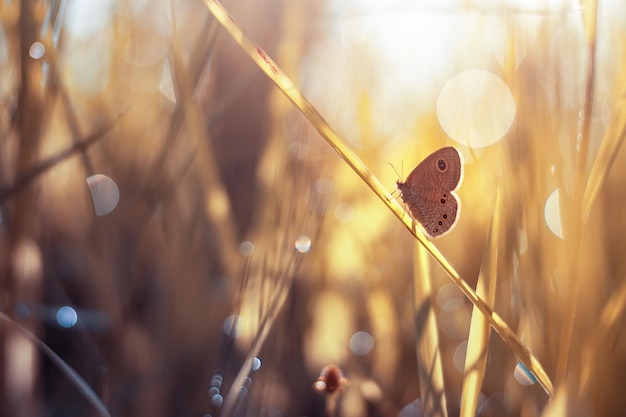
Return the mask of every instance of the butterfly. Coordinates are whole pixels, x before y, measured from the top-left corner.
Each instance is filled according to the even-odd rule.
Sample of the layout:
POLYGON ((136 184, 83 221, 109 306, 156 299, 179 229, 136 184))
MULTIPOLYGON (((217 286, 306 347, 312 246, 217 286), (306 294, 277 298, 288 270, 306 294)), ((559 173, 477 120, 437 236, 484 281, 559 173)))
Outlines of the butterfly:
POLYGON ((445 147, 434 152, 422 161, 408 176, 405 182, 397 181, 396 185, 404 202, 408 207, 412 215, 423 227, 428 235, 432 237, 439 237, 450 231, 455 224, 459 213, 460 203, 453 191, 457 189, 461 181, 463 164, 459 152, 453 147, 445 147))

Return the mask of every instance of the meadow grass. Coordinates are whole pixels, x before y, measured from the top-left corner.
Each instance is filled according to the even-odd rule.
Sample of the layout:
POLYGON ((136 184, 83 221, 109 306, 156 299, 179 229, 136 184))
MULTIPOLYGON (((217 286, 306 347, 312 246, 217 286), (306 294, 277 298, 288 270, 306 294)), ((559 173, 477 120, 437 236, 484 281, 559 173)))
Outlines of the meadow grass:
MULTIPOLYGON (((397 112, 392 119, 372 92, 390 78, 372 65, 378 58, 358 41, 350 61, 331 53, 329 15, 323 4, 299 2, 224 3, 206 0, 184 4, 157 2, 150 7, 128 1, 102 12, 104 23, 78 35, 66 26, 69 3, 61 1, 49 7, 10 3, 0 6, 5 54, 0 67, 4 111, 0 129, 0 282, 1 408, 12 415, 177 415, 506 416, 619 415, 623 409, 625 292, 622 142, 626 133, 624 53, 622 15, 608 16, 603 3, 585 2, 580 9, 552 11, 471 7, 433 12, 474 21, 478 29, 501 17, 507 34, 503 64, 490 60, 484 66, 506 83, 515 103, 515 120, 503 139, 489 147, 469 147, 452 141, 440 127, 433 99, 420 110, 398 110, 407 103, 398 95, 385 103, 397 112), (463 206, 457 229, 439 240, 430 240, 391 191, 396 180, 386 164, 413 166, 435 148, 455 144, 468 161, 459 194, 463 206), (108 214, 99 216, 89 179, 103 173, 117 184, 119 200, 108 214), (543 216, 547 197, 558 189, 561 238, 550 231, 543 216), (520 56, 517 31, 531 14, 535 29, 533 45, 520 56), (58 317, 62 306, 73 306, 78 320, 67 329, 58 317), (314 388, 315 378, 337 385, 339 389, 314 388), (387 118, 403 127, 380 129, 387 118), (341 377, 325 375, 323 369, 341 369, 341 377), (516 379, 523 372, 531 382, 525 386, 516 379), (316 62, 321 54, 336 65, 316 62)), ((481 43, 468 38, 459 45, 451 74, 473 66, 463 48, 479 52, 481 43)))

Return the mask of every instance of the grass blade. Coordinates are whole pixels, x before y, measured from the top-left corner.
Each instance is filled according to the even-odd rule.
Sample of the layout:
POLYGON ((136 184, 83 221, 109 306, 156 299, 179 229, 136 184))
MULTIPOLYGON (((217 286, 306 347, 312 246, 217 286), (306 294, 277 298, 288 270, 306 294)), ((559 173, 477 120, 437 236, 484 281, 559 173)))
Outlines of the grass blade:
POLYGON ((101 139, 115 127, 118 120, 128 112, 128 109, 118 115, 114 121, 110 125, 91 135, 83 141, 77 141, 66 149, 40 162, 15 180, 15 182, 11 185, 0 189, 0 204, 2 204, 27 186, 33 181, 47 171, 59 163, 78 152, 84 152, 101 139))
POLYGON ((0 318, 20 332, 25 337, 42 351, 66 376, 69 380, 92 406, 98 411, 99 415, 106 417, 111 417, 106 407, 98 396, 77 372, 70 366, 49 347, 32 333, 9 317, 5 313, 0 311, 0 318))
POLYGON ((613 165, 617 155, 626 135, 626 114, 624 106, 626 103, 626 90, 623 91, 617 104, 617 108, 612 118, 611 123, 602 140, 600 148, 591 169, 583 197, 583 205, 582 218, 583 222, 586 220, 597 197, 600 192, 613 165))
MULTIPOLYGON (((476 413, 487 361, 490 333, 490 324, 475 306, 473 309, 467 346, 460 412, 460 417, 474 417, 476 413)), ((498 251, 502 208, 500 187, 498 188, 488 241, 486 247, 486 252, 478 279, 476 291, 479 297, 483 298, 489 307, 493 308, 495 301, 497 282, 498 251)))
MULTIPOLYGON (((598 16, 598 7, 597 0, 591 0, 585 3, 583 16, 584 20, 587 40, 588 55, 587 70, 585 82, 585 95, 582 113, 582 122, 579 128, 575 167, 574 190, 573 194, 572 215, 566 223, 566 238, 571 240, 577 248, 573 258, 580 259, 580 245, 582 234, 583 202, 585 189, 591 126, 591 120, 593 105, 593 95, 596 77, 597 22, 598 16)), ((559 353, 556 369, 556 376, 557 382, 568 377, 568 371, 572 347, 572 343, 578 299, 580 294, 580 275, 578 266, 572 263, 571 270, 567 272, 574 280, 568 288, 567 302, 564 309, 565 320, 561 329, 559 353)))
POLYGON ((415 328, 418 371, 420 392, 425 416, 447 416, 446 400, 444 387, 443 370, 438 332, 438 326, 432 304, 433 294, 432 275, 430 271, 430 259, 423 247, 418 245, 416 251, 413 283, 414 305, 414 322, 415 328))

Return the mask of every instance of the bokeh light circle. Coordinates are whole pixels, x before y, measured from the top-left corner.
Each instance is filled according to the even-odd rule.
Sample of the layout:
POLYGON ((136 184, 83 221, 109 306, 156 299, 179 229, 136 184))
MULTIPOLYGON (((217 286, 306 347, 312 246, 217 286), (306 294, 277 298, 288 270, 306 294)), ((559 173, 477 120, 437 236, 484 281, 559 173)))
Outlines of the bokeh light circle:
POLYGON ((345 203, 339 203, 335 208, 334 214, 337 220, 343 223, 347 223, 353 220, 355 215, 355 208, 351 204, 345 203))
POLYGON ((332 180, 325 178, 319 178, 308 188, 305 196, 305 200, 308 206, 311 211, 320 215, 325 215, 337 205, 340 198, 340 193, 336 185, 332 180))
POLYGON ((465 307, 453 311, 449 311, 443 308, 438 314, 437 319, 438 326, 445 335, 453 339, 460 340, 467 338, 467 330, 470 324, 471 316, 465 307))
POLYGON ((437 292, 436 297, 437 302, 442 309, 448 312, 453 312, 458 310, 464 306, 465 299, 463 294, 459 288, 454 284, 448 283, 441 286, 437 292))
POLYGON ((224 322, 223 329, 225 334, 233 338, 239 338, 242 334, 242 325, 243 321, 239 315, 231 315, 226 318, 224 322))
POLYGON ((261 368, 262 364, 262 362, 260 358, 259 357, 255 357, 253 360, 252 365, 252 371, 256 372, 257 371, 261 368))
POLYGON ((243 241, 239 246, 239 251, 242 255, 247 257, 251 256, 254 252, 254 244, 250 241, 243 241))
POLYGON ((439 94, 437 104, 437 111, 439 122, 446 134, 459 143, 471 148, 482 148, 493 144, 502 139, 511 127, 515 116, 515 103, 511 92, 507 85, 497 76, 485 70, 470 70, 459 74, 447 81, 439 94))
POLYGON ((296 239, 295 244, 295 248, 298 252, 303 253, 307 253, 311 248, 311 240, 309 237, 305 236, 300 236, 296 239))
POLYGON ((69 306, 63 306, 57 310, 56 316, 57 322, 59 325, 65 328, 70 328, 77 324, 78 317, 77 313, 75 309, 69 306))
POLYGON ((453 358, 453 363, 455 368, 459 373, 463 374, 465 370, 465 363, 467 351, 468 342, 465 340, 457 345, 454 351, 453 358))
POLYGON ((360 331, 353 334, 351 338, 349 343, 351 351, 358 355, 366 355, 371 352, 374 346, 374 339, 368 332, 360 331))
POLYGON ((34 42, 29 49, 29 56, 34 59, 39 59, 43 57, 45 52, 45 46, 40 42, 34 42))
POLYGON ((105 175, 99 174, 95 174, 86 179, 91 195, 94 206, 96 216, 102 216, 107 214, 114 210, 119 201, 120 195, 119 190, 115 182, 110 178, 105 175))
POLYGON ((222 387, 223 379, 222 375, 218 374, 215 374, 212 379, 211 382, 211 386, 214 387, 220 388, 222 387))
POLYGON ((425 417, 424 409, 420 398, 410 403, 400 410, 398 417, 425 417))
POLYGON ((535 377, 522 362, 518 362, 515 368, 514 373, 514 377, 516 381, 522 385, 534 385, 537 381, 535 377))
POLYGON ((564 238, 561 218, 560 211, 560 195, 558 189, 553 192, 549 196, 546 201, 544 209, 544 215, 545 221, 550 231, 558 237, 562 239, 564 238))
POLYGON ((224 400, 222 396, 223 395, 217 394, 211 398, 211 404, 216 407, 221 407, 223 403, 224 400))

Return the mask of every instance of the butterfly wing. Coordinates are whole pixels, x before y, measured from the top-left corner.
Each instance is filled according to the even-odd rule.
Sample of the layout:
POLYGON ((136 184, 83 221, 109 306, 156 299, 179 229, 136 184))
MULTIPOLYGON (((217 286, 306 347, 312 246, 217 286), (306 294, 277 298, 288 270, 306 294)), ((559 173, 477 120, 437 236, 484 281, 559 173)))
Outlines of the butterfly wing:
POLYGON ((440 236, 449 231, 456 221, 459 208, 459 202, 453 192, 460 184, 462 173, 462 163, 458 151, 452 147, 446 147, 434 152, 423 161, 410 173, 405 183, 398 183, 402 198, 409 208, 414 218, 420 222, 428 234, 434 237, 440 236))
POLYGON ((453 147, 445 147, 434 152, 422 161, 411 173, 407 178, 406 183, 413 185, 423 186, 423 188, 440 189, 450 192, 456 189, 460 183, 462 175, 462 162, 459 152, 453 147))

